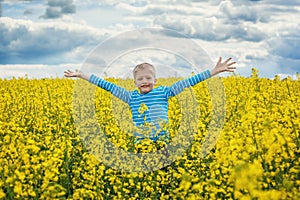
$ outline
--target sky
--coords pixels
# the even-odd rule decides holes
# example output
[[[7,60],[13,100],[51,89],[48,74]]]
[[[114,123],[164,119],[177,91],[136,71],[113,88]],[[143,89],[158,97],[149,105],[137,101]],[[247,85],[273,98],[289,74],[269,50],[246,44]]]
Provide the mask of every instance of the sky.
[[[170,76],[185,76],[192,71],[199,71],[213,68],[219,57],[225,58],[232,57],[237,63],[236,75],[250,77],[252,68],[258,69],[260,77],[272,78],[276,75],[296,77],[295,74],[300,71],[300,0],[213,0],[207,1],[199,0],[77,0],[0,0],[0,79],[26,76],[30,78],[63,77],[63,72],[67,69],[79,69],[85,72],[114,77],[130,77],[132,68],[142,62],[149,62],[157,66],[161,74],[166,74]]]

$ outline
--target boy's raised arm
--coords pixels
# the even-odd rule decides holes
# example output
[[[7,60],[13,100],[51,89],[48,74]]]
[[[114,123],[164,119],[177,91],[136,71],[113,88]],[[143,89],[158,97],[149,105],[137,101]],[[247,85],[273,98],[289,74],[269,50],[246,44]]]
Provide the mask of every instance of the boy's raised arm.
[[[237,62],[228,62],[233,58],[228,58],[226,61],[222,62],[222,58],[220,57],[215,67],[211,70],[207,70],[203,72],[197,74],[189,78],[182,80],[179,81],[170,86],[170,89],[168,93],[167,94],[168,97],[174,96],[180,93],[186,88],[193,86],[209,78],[222,72],[235,72],[233,71],[237,68],[233,66],[231,66]]]
[[[64,76],[67,77],[75,77],[83,79],[90,82],[90,83],[94,84],[103,89],[110,92],[112,94],[126,103],[128,103],[130,102],[131,92],[128,91],[124,88],[120,87],[113,83],[111,83],[101,78],[97,77],[94,75],[87,75],[82,72],[78,70],[74,71],[76,72],[70,70],[66,70],[65,72],[64,70]]]
[[[70,70],[66,70],[65,72],[64,70],[64,76],[67,77],[76,77],[89,81],[90,76],[87,75],[78,70],[77,70],[74,72]]]

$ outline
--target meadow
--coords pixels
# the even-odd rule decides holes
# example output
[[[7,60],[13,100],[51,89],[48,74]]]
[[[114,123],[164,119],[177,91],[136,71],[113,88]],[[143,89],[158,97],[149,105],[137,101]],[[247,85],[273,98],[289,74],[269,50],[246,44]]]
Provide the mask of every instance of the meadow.
[[[86,127],[91,123],[86,116],[94,112],[99,126],[111,143],[128,152],[154,152],[166,144],[156,143],[147,140],[137,145],[132,144],[132,135],[127,134],[124,129],[131,130],[129,108],[112,97],[110,93],[94,87],[95,95],[84,95],[90,92],[86,83],[78,83],[78,80],[62,78],[42,79],[15,78],[8,80],[0,80],[0,199],[196,199],[300,199],[300,78],[293,80],[289,78],[282,80],[277,76],[273,79],[259,78],[254,68],[251,77],[230,76],[220,78],[224,86],[225,97],[224,108],[224,122],[212,148],[203,154],[202,147],[212,116],[212,99],[206,81],[191,87],[198,106],[195,110],[188,111],[181,108],[179,100],[175,98],[169,99],[170,134],[174,139],[179,129],[190,130],[183,125],[181,120],[186,113],[197,113],[197,124],[192,144],[180,157],[161,169],[144,172],[128,172],[116,169],[102,162],[90,151],[96,151],[99,143],[86,146],[87,141],[92,142],[98,137],[94,134],[78,133],[82,124]],[[131,79],[124,80],[111,78],[108,80],[129,89],[134,89]],[[91,98],[84,99],[90,102],[89,106],[80,107],[79,98],[75,98],[79,93]],[[174,78],[159,80],[158,84],[169,84],[177,80]],[[74,109],[80,111],[80,115],[74,115]],[[78,124],[78,118],[84,116]]]

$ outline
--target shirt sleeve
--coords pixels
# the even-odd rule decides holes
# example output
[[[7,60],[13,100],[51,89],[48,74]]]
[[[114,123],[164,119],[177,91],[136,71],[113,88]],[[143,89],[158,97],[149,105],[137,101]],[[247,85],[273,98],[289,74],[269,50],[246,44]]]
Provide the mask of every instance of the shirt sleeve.
[[[89,82],[96,85],[101,88],[105,90],[110,92],[113,95],[125,102],[129,104],[132,92],[128,91],[124,88],[123,88],[105,80],[94,75],[91,75],[89,79]]]
[[[205,71],[197,74],[189,78],[182,80],[179,81],[170,86],[168,91],[167,96],[168,98],[171,97],[175,96],[180,93],[186,88],[193,86],[211,77],[211,74],[209,70],[207,70]]]

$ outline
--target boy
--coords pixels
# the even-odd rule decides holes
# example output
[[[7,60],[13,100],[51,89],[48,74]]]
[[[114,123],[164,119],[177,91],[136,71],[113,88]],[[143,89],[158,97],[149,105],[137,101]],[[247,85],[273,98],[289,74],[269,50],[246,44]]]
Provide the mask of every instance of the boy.
[[[207,70],[203,72],[186,79],[179,81],[168,87],[166,86],[161,86],[154,88],[155,84],[157,80],[154,66],[148,63],[143,63],[136,66],[133,71],[134,83],[138,90],[128,91],[112,83],[106,81],[94,75],[88,76],[77,70],[75,72],[68,70],[64,72],[65,77],[79,77],[106,90],[126,103],[129,104],[132,114],[133,122],[137,128],[134,133],[136,142],[137,142],[146,138],[145,133],[147,132],[149,137],[152,141],[156,141],[162,137],[168,138],[167,123],[168,125],[168,98],[175,96],[184,90],[184,89],[194,85],[211,77],[222,72],[233,72],[237,67],[231,66],[237,62],[230,62],[231,58],[222,63],[222,58],[220,57],[215,67],[211,71]]]

